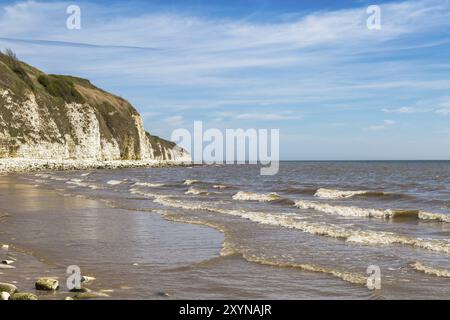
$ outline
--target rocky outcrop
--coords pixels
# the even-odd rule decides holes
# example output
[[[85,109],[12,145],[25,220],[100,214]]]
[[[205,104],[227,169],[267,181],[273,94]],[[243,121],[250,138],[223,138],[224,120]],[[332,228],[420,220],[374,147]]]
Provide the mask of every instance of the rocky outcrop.
[[[190,161],[190,155],[174,143],[149,134],[144,130],[143,121],[140,115],[126,100],[97,88],[87,80],[75,77],[46,74],[12,57],[0,53],[0,158],[20,158],[61,160],[76,159],[107,161],[112,160],[161,160]]]

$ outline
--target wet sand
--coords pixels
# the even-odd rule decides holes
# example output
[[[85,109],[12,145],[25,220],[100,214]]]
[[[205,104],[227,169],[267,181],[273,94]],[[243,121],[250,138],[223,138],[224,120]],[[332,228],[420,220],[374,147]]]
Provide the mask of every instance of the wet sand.
[[[177,297],[179,293],[177,288],[167,286],[164,279],[167,275],[165,270],[194,264],[218,256],[221,249],[223,238],[222,234],[210,228],[170,222],[153,213],[111,208],[107,202],[88,199],[84,197],[64,195],[29,184],[19,183],[13,176],[1,176],[0,181],[0,212],[8,214],[0,221],[0,243],[10,245],[8,252],[3,251],[2,254],[15,258],[14,269],[0,269],[0,281],[15,284],[20,290],[38,294],[40,299],[61,299],[75,294],[67,292],[66,284],[66,268],[70,265],[78,265],[84,275],[92,276],[97,279],[87,286],[94,291],[105,292],[113,299],[149,299],[168,298],[162,293],[169,293],[171,297]],[[59,291],[52,293],[33,290],[36,278],[50,276],[59,279],[61,287]],[[133,244],[145,242],[146,248]]]

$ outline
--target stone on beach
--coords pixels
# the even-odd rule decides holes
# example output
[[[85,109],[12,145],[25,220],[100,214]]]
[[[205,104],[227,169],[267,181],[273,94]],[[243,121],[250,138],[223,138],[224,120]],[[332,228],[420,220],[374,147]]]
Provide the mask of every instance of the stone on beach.
[[[57,290],[59,287],[59,281],[53,278],[41,278],[36,281],[35,286],[37,290],[43,290],[50,291]]]
[[[81,292],[83,293],[76,294],[73,298],[76,300],[93,299],[98,298],[102,298],[109,297],[109,295],[104,293],[96,292]]]
[[[25,292],[23,293],[16,293],[10,296],[9,300],[38,300],[38,297],[34,294]]]
[[[0,292],[6,292],[10,294],[10,295],[17,292],[18,290],[16,286],[12,284],[6,283],[0,283]]]
[[[0,261],[3,263],[1,264],[4,264],[9,265],[15,262],[12,260],[5,259],[5,260]]]

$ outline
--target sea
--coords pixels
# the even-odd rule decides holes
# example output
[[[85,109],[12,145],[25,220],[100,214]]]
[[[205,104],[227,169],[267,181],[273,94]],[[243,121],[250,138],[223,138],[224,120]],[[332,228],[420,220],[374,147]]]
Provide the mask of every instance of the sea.
[[[12,268],[0,268],[0,282],[14,283],[23,291],[36,292],[41,299],[61,299],[72,294],[66,285],[67,267],[77,265],[83,274],[96,278],[86,287],[102,294],[102,299],[450,299],[450,161],[322,161],[300,162],[280,162],[279,174],[262,177],[259,166],[247,164],[135,169],[46,172],[0,175],[0,244],[8,245],[0,254],[13,259]],[[54,276],[61,282],[59,291],[43,293],[34,290],[35,278]]]

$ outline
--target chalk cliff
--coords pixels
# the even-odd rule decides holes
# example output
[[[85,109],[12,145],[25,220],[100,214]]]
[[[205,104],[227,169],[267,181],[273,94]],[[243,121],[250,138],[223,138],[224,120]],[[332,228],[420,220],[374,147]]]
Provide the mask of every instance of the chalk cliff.
[[[88,80],[75,77],[47,74],[18,60],[13,53],[4,54],[0,53],[0,158],[68,159],[117,160],[161,160],[190,161],[190,155],[174,143],[152,135],[145,131],[142,118],[132,105],[125,100],[96,87]]]

